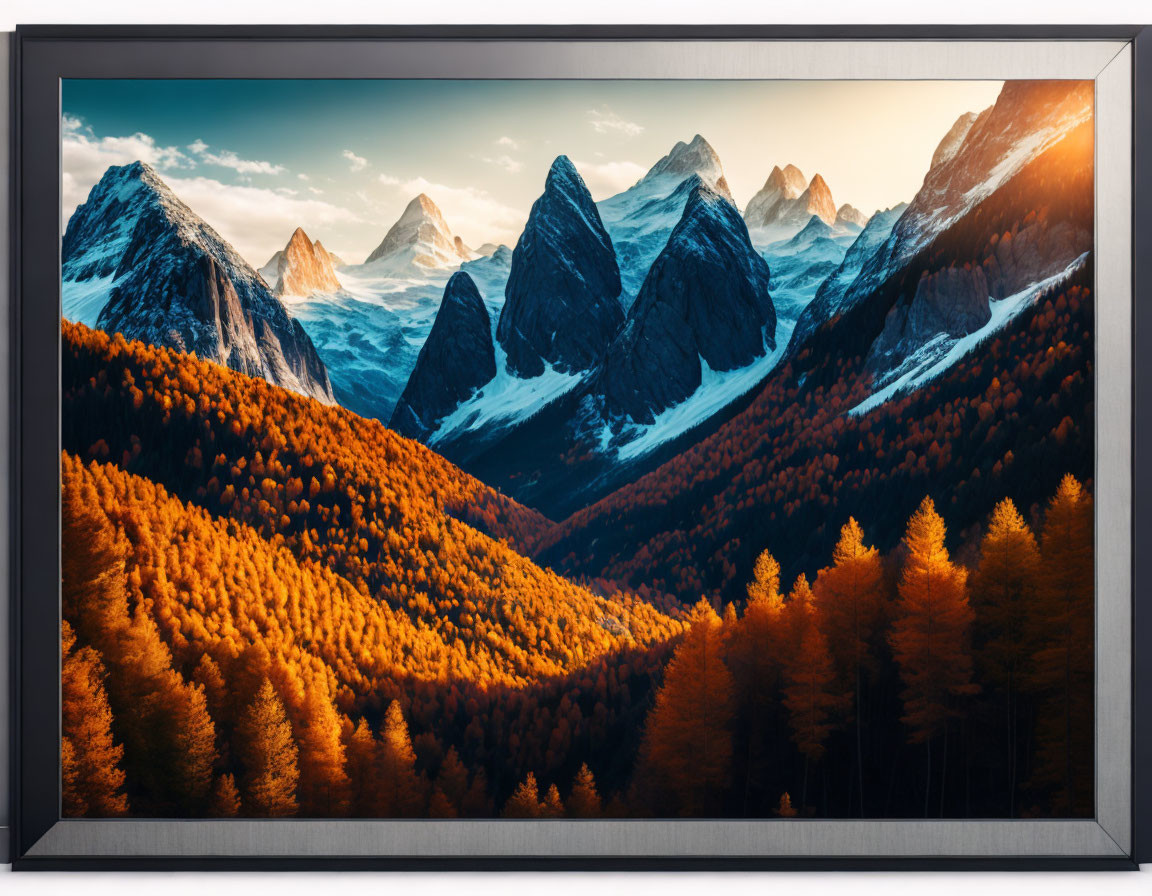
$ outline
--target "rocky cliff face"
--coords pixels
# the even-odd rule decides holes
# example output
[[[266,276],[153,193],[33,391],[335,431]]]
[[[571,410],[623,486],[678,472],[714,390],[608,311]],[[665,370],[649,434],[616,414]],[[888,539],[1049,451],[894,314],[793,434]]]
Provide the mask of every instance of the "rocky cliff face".
[[[329,293],[338,291],[342,287],[336,276],[331,257],[319,242],[312,242],[302,228],[297,228],[283,250],[277,252],[264,267],[260,269],[260,273],[278,296],[308,296],[316,292]]]
[[[491,332],[491,319],[476,285],[467,273],[457,272],[449,279],[437,316],[391,419],[390,427],[408,437],[424,440],[435,431],[439,421],[496,375],[495,353]]]
[[[428,196],[422,193],[413,199],[376,249],[368,257],[364,263],[397,277],[426,275],[430,271],[451,269],[475,256],[460,238],[452,233],[440,210]]]
[[[966,336],[982,328],[991,318],[989,286],[982,267],[966,265],[946,268],[920,279],[911,302],[895,306],[887,316],[883,330],[872,346],[868,362],[871,369],[886,369],[908,358],[933,338],[942,335],[951,338]]]
[[[770,274],[767,263],[753,248],[740,215],[730,202],[696,179],[681,220],[649,272],[621,332],[611,346],[599,376],[599,387],[611,415],[625,415],[638,423],[653,423],[655,414],[684,400],[701,385],[703,364],[716,371],[728,371],[745,366],[774,346],[776,315],[769,293]]]
[[[547,364],[567,373],[589,369],[599,360],[624,318],[618,299],[622,287],[613,246],[585,184],[570,161],[563,155],[554,160],[546,180],[544,192],[532,207],[527,224],[515,248],[496,336],[507,354],[509,370],[523,379],[541,375]]]
[[[109,332],[186,352],[329,403],[334,401],[327,372],[302,326],[290,316],[262,279],[227,242],[176,197],[150,166],[138,162],[109,169],[69,222],[63,245],[65,307],[69,306],[69,291],[80,291],[88,301],[98,292],[104,299],[95,324]]]

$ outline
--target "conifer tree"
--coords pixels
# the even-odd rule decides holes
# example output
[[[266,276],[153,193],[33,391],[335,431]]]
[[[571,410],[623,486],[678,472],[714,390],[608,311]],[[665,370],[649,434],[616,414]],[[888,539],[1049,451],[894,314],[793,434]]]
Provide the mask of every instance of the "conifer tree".
[[[686,815],[694,815],[717,810],[719,797],[729,782],[732,756],[732,739],[729,727],[733,714],[732,678],[722,659],[722,629],[720,619],[704,599],[694,609],[690,627],[665,669],[664,680],[647,719],[640,755],[640,767],[658,794],[671,802],[676,811]]]
[[[804,774],[801,807],[806,807],[809,764],[823,758],[827,738],[834,726],[835,717],[842,708],[844,701],[836,686],[836,675],[826,638],[817,623],[812,594],[805,576],[801,574],[793,587],[787,607],[790,620],[790,649],[784,661],[784,705],[788,712],[793,742],[804,757]]]
[[[298,808],[296,792],[299,775],[298,764],[298,751],[283,704],[269,681],[265,678],[252,702],[237,726],[238,754],[244,769],[243,805],[246,815],[254,817],[281,817],[295,815]]]
[[[1036,636],[1030,686],[1041,702],[1037,725],[1037,762],[1032,784],[1055,794],[1052,813],[1080,817],[1091,815],[1093,807],[1094,711],[1094,516],[1092,497],[1073,476],[1065,475],[1048,506],[1041,538],[1040,600],[1028,626]]]
[[[295,729],[299,751],[300,779],[299,789],[301,810],[305,815],[323,817],[344,815],[347,810],[350,783],[345,768],[345,750],[341,738],[340,717],[329,697],[326,683],[312,683],[306,687],[299,725]]]
[[[567,804],[568,816],[576,818],[598,818],[602,813],[601,800],[596,788],[594,776],[585,762],[577,772]]]
[[[381,738],[380,775],[382,798],[382,813],[384,817],[414,816],[420,813],[421,796],[419,784],[415,770],[415,756],[408,730],[399,702],[394,699],[387,709]]]
[[[956,700],[979,690],[972,682],[972,656],[970,646],[970,628],[973,616],[967,597],[966,570],[952,563],[944,543],[947,528],[927,496],[910,520],[903,543],[907,554],[898,587],[896,616],[889,639],[903,682],[904,722],[909,729],[910,742],[925,744],[927,760],[925,811],[927,817],[932,775],[931,740],[946,731],[947,720],[957,714]],[[941,805],[947,768],[941,765]]]
[[[1003,499],[994,509],[982,541],[980,564],[971,581],[970,592],[978,630],[983,635],[977,656],[983,676],[1003,690],[1005,717],[1005,770],[1007,779],[1008,815],[1015,818],[1017,779],[1019,712],[1018,695],[1030,648],[1027,630],[1029,614],[1035,614],[1040,558],[1035,538],[1011,499]]]
[[[544,813],[544,807],[539,800],[538,785],[534,773],[529,772],[523,782],[516,789],[505,805],[502,815],[507,818],[541,818]]]
[[[763,602],[772,609],[780,609],[784,603],[780,590],[780,565],[770,551],[764,550],[756,559],[753,569],[753,579],[746,587],[749,605]]]
[[[542,807],[542,817],[551,818],[559,818],[564,817],[565,812],[565,808],[557,787],[554,782],[546,792]]]
[[[351,783],[351,794],[350,811],[356,817],[375,817],[379,814],[382,797],[380,782],[380,746],[367,721],[361,717],[349,738],[346,751],[348,776]]]
[[[214,789],[211,807],[209,813],[213,817],[227,818],[239,816],[241,809],[241,799],[232,774],[226,773],[217,778]]]
[[[457,749],[453,746],[448,749],[442,761],[436,781],[437,789],[442,792],[451,804],[459,810],[463,809],[468,791],[468,773],[458,754]]]
[[[780,797],[778,805],[775,810],[775,814],[779,817],[784,818],[792,818],[797,816],[797,810],[793,807],[789,793],[785,792]]]
[[[123,792],[125,774],[121,767],[124,749],[113,740],[113,717],[104,688],[105,670],[98,653],[91,647],[76,648],[76,638],[66,620],[62,625],[63,662],[61,683],[64,778],[63,811],[66,817],[113,817],[128,814],[128,802]]]
[[[841,530],[840,538],[833,552],[833,565],[820,570],[813,588],[821,625],[827,636],[829,647],[837,668],[840,690],[850,701],[856,751],[856,775],[860,816],[866,815],[864,783],[865,776],[862,738],[865,673],[874,669],[876,660],[873,647],[874,636],[882,624],[885,611],[885,598],[881,562],[877,548],[864,546],[862,529],[851,516]]]

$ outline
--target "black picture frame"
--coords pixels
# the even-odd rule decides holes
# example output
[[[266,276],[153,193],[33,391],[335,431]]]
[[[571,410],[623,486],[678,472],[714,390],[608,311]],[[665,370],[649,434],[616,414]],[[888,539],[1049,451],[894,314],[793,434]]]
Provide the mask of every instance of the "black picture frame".
[[[1152,26],[724,26],[447,26],[429,27],[247,26],[227,27],[21,26],[11,38],[12,286],[11,345],[11,595],[11,856],[15,868],[47,870],[377,869],[384,870],[1074,870],[1132,869],[1152,859],[1152,647],[1152,553],[1138,549],[1152,547]],[[60,817],[59,742],[59,608],[52,598],[59,586],[59,456],[53,449],[59,438],[59,70],[64,54],[100,54],[110,40],[148,57],[153,77],[166,40],[202,41],[205,55],[236,40],[275,44],[304,38],[334,40],[689,40],[1129,40],[1133,51],[1133,197],[1132,616],[1132,817],[1133,847],[1127,858],[762,858],[758,857],[530,858],[511,856],[474,858],[202,858],[176,857],[36,858],[28,850]]]

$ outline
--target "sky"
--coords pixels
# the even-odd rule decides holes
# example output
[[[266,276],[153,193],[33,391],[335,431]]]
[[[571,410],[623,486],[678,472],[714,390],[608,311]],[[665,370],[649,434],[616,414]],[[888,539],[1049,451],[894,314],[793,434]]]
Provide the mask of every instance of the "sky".
[[[451,229],[473,248],[487,242],[514,244],[557,154],[571,158],[597,201],[632,185],[676,143],[702,134],[717,152],[736,203],[743,209],[776,165],[795,164],[808,178],[821,173],[838,205],[848,202],[867,214],[911,199],[921,184],[936,146],[960,114],[992,105],[1002,81],[809,81],[85,80],[63,82],[63,211],[64,223],[108,167],[140,159],[153,165],[177,195],[258,267],[285,244],[297,225],[349,263],[360,263],[375,248],[412,198],[423,191],[439,205]]]

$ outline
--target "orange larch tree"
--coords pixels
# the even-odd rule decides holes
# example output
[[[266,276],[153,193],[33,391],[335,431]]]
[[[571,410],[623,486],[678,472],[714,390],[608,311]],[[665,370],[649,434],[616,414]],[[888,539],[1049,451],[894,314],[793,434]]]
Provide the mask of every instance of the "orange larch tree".
[[[898,587],[898,599],[889,639],[903,682],[904,722],[909,729],[909,741],[926,745],[925,817],[928,813],[932,772],[931,745],[934,738],[946,732],[948,720],[957,714],[957,699],[977,693],[978,687],[972,683],[972,656],[969,636],[973,615],[967,596],[967,571],[951,562],[945,543],[946,527],[928,496],[910,519],[903,544],[907,554]],[[941,772],[941,803],[942,807],[947,769],[945,749]]]
[[[820,570],[813,586],[819,626],[825,631],[838,675],[840,691],[850,701],[856,749],[856,777],[860,816],[865,817],[863,729],[865,676],[876,668],[875,638],[885,620],[887,599],[880,556],[876,548],[864,546],[863,530],[851,516],[841,530],[840,538],[833,552],[833,565]]]
[[[641,772],[648,776],[658,798],[669,799],[676,811],[686,815],[694,815],[717,810],[719,797],[729,782],[732,756],[732,738],[730,728],[733,710],[733,688],[732,677],[722,659],[722,635],[720,619],[707,601],[702,599],[693,610],[691,626],[666,666],[663,685],[656,694],[655,705],[648,715],[639,761]]]
[[[243,806],[246,815],[257,817],[282,817],[295,815],[298,809],[296,790],[299,777],[298,751],[283,704],[268,679],[264,679],[253,701],[237,726],[237,751],[244,770]]]
[[[128,814],[128,802],[123,790],[126,775],[121,768],[124,749],[113,739],[113,717],[104,688],[105,669],[98,653],[91,646],[77,649],[75,636],[66,620],[62,625],[63,661],[61,686],[64,774],[63,812],[66,817],[114,817]]]
[[[1040,566],[1040,556],[1034,535],[1012,501],[1004,498],[994,509],[981,543],[980,563],[970,582],[970,594],[981,642],[977,649],[977,661],[984,678],[1002,690],[1004,697],[1008,817],[1015,817],[1019,742],[1019,709],[1018,692],[1031,646],[1027,637],[1028,616],[1036,612],[1037,589]]]
[[[1093,807],[1094,709],[1094,517],[1092,497],[1074,477],[1066,475],[1048,506],[1041,538],[1040,598],[1028,624],[1036,639],[1030,687],[1041,701],[1037,727],[1037,766],[1033,775],[1033,786],[1056,793],[1052,813],[1081,816],[1090,815]]]
[[[792,589],[787,606],[790,636],[788,650],[784,657],[784,676],[783,703],[788,712],[793,742],[804,757],[804,774],[800,808],[806,809],[809,763],[820,761],[824,754],[826,741],[844,704],[844,698],[837,688],[836,673],[826,637],[817,623],[812,593],[805,576],[800,575]]]

